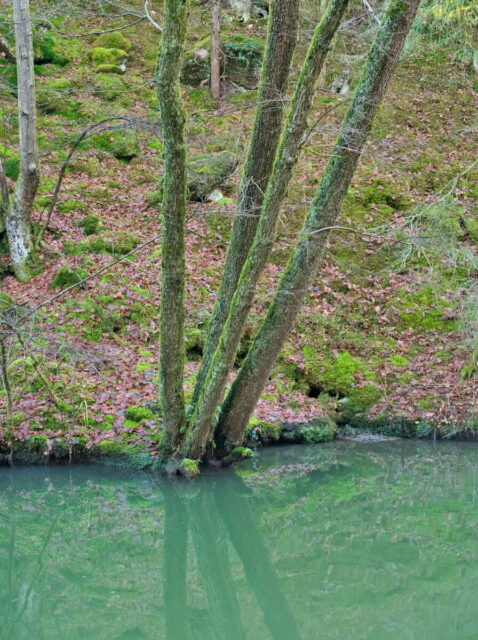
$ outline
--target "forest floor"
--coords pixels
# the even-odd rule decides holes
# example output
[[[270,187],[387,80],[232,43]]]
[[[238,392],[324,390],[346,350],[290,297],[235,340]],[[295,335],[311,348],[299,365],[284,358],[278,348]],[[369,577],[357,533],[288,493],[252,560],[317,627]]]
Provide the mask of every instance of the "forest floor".
[[[458,61],[453,51],[423,45],[404,56],[380,113],[343,208],[340,222],[301,314],[256,409],[253,425],[321,420],[327,417],[353,424],[374,417],[405,417],[421,425],[453,430],[457,424],[478,429],[473,333],[478,235],[478,169],[470,166],[476,161],[478,79],[467,63]],[[21,441],[36,436],[50,440],[60,437],[84,438],[91,444],[109,440],[145,445],[154,452],[160,438],[157,373],[161,246],[160,208],[149,194],[157,191],[162,172],[162,141],[145,128],[132,131],[113,129],[87,140],[71,161],[45,240],[49,248],[43,251],[44,272],[27,284],[19,284],[7,273],[0,287],[18,305],[16,322],[27,310],[29,318],[20,323],[25,344],[11,347],[8,369],[14,403],[8,436]],[[135,32],[123,88],[110,99],[94,89],[97,75],[89,62],[84,41],[60,41],[71,61],[67,66],[46,65],[38,71],[38,88],[66,79],[57,104],[39,117],[42,182],[35,220],[42,219],[70,141],[92,122],[118,115],[157,125],[159,117],[152,81],[158,37],[144,38]],[[219,202],[191,202],[187,221],[186,392],[191,395],[210,313],[222,272],[240,174],[240,167],[222,188],[225,198]],[[279,237],[260,286],[238,363],[262,317],[291,251],[350,99],[322,90],[318,93],[312,121],[318,121],[306,146],[283,210]],[[220,104],[213,104],[206,88],[184,87],[190,154],[232,151],[243,160],[254,112],[256,91],[231,92]],[[65,266],[84,276],[91,275],[136,248],[130,256],[63,296]],[[5,153],[10,154],[16,137],[12,102],[2,98],[6,136]],[[251,26],[231,24],[230,31],[264,37],[265,23],[259,20]]]

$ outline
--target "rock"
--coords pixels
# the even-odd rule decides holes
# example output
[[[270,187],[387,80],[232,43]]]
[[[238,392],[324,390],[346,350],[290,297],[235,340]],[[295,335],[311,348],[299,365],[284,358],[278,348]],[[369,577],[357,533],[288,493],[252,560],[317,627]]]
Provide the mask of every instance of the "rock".
[[[224,4],[230,8],[238,17],[242,22],[246,22],[250,19],[251,11],[251,0],[224,0]]]
[[[264,43],[259,39],[236,35],[222,44],[223,55],[221,72],[231,84],[250,90],[258,88],[264,47]],[[182,82],[188,86],[197,87],[208,83],[210,74],[210,58],[211,38],[207,37],[198,42],[195,48],[185,54],[181,78]]]
[[[104,65],[100,65],[96,68],[96,72],[99,73],[120,74],[124,74],[126,70],[126,65],[124,64],[118,65],[106,64],[102,64]]]
[[[210,60],[211,38],[207,37],[199,41],[194,49],[185,53],[184,58],[181,76],[182,83],[193,87],[197,87],[208,81],[210,70]]]
[[[123,80],[116,75],[104,74],[103,73],[95,78],[93,93],[104,101],[112,102],[127,88]],[[97,69],[98,72],[100,69]]]
[[[40,111],[45,114],[56,113],[68,110],[70,106],[70,102],[68,99],[72,92],[72,86],[70,81],[66,78],[46,78],[37,88],[37,104]]]
[[[221,201],[224,197],[224,194],[219,189],[215,189],[207,196],[206,200],[209,201],[213,202],[217,202]]]
[[[93,48],[118,49],[122,50],[129,53],[131,49],[132,45],[130,41],[119,31],[113,32],[108,32],[101,34],[97,37],[93,43]]]
[[[138,155],[140,150],[137,135],[133,132],[125,130],[123,131],[105,131],[92,137],[92,143],[95,148],[110,154],[120,160],[129,161]]]
[[[188,163],[188,187],[190,200],[197,201],[204,201],[216,189],[223,184],[226,179],[234,172],[237,166],[237,160],[235,155],[231,152],[223,151],[223,152],[212,154],[200,154],[191,158]]]
[[[103,65],[112,65],[120,67],[125,64],[128,58],[128,54],[124,49],[111,48],[95,47],[89,53],[89,57],[96,69],[97,68]]]

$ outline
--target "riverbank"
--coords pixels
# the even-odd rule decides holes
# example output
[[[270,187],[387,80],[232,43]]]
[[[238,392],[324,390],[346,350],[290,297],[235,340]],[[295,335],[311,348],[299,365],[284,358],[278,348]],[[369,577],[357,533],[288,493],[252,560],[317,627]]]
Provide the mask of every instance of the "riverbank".
[[[381,436],[385,438],[428,439],[451,441],[478,441],[478,429],[468,425],[447,427],[427,424],[420,421],[399,417],[397,418],[379,418],[372,420],[361,420],[354,424],[339,425],[331,420],[318,420],[307,423],[271,423],[255,421],[248,431],[245,447],[237,450],[236,460],[250,456],[264,446],[287,444],[319,444],[344,439],[367,439]],[[132,445],[110,439],[91,444],[87,437],[50,439],[40,434],[23,441],[0,442],[0,466],[48,465],[67,464],[103,464],[141,470],[160,471],[164,469],[157,457],[157,449],[148,448],[143,444]]]

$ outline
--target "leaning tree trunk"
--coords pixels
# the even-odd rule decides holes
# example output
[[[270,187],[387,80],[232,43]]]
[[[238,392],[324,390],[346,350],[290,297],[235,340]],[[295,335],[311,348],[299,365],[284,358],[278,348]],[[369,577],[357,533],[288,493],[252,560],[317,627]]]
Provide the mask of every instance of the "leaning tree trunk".
[[[181,98],[179,81],[181,69],[182,54],[186,33],[189,0],[166,0],[164,10],[164,29],[157,75],[157,87],[164,137],[164,170],[162,211],[163,225],[160,324],[160,391],[165,433],[165,453],[169,455],[174,451],[180,436],[180,430],[185,422],[185,411],[183,387],[184,355],[184,332],[185,236],[186,191],[187,185],[186,168],[185,114]]]
[[[420,0],[391,0],[383,19],[355,98],[343,124],[342,129],[312,205],[302,233],[302,238],[289,262],[267,316],[223,405],[216,432],[218,451],[223,454],[242,442],[249,418],[260,395],[271,369],[288,334],[292,328],[306,292],[312,282],[321,259],[328,234],[335,224],[344,197],[349,186],[371,127],[373,119],[385,93],[418,7]]]
[[[296,42],[299,11],[299,0],[274,0],[269,17],[268,35],[258,95],[258,102],[253,131],[243,171],[239,193],[237,214],[235,218],[224,271],[225,275],[220,285],[194,393],[193,403],[197,402],[207,376],[216,347],[228,314],[229,307],[242,269],[253,241],[258,224],[259,212],[272,171],[276,150],[280,139],[290,65]]]
[[[312,107],[315,91],[328,50],[331,41],[339,25],[349,0],[332,0],[323,18],[317,26],[300,74],[298,85],[293,97],[292,104],[278,150],[271,179],[262,206],[259,225],[254,243],[244,266],[232,300],[222,334],[213,357],[208,375],[190,423],[189,444],[192,450],[187,454],[194,458],[201,457],[205,445],[211,438],[214,428],[214,416],[215,408],[222,400],[229,372],[232,368],[244,325],[252,305],[257,284],[265,266],[276,236],[276,227],[282,204],[306,133],[308,116]]]
[[[42,269],[36,248],[31,219],[32,208],[39,182],[38,153],[37,145],[36,118],[35,83],[33,61],[32,26],[29,10],[29,0],[14,0],[13,7],[17,68],[20,160],[20,173],[12,201],[6,209],[5,222],[13,268],[16,276],[20,281],[27,282]]]

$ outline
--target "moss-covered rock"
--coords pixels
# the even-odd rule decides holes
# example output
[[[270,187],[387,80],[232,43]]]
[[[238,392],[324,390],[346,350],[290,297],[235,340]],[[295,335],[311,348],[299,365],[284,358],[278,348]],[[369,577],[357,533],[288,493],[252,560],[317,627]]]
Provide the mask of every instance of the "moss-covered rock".
[[[36,65],[53,64],[63,66],[69,62],[69,58],[61,53],[59,49],[58,41],[55,37],[48,33],[35,33],[33,38],[34,60]]]
[[[89,276],[86,270],[69,266],[67,266],[59,269],[56,274],[51,283],[50,287],[64,289],[70,286],[77,284]]]
[[[189,159],[188,166],[188,182],[189,198],[194,201],[201,201],[207,198],[210,193],[216,188],[222,185],[227,178],[234,172],[237,166],[237,158],[232,152],[223,151],[223,152],[211,154],[200,154]]]
[[[89,53],[89,57],[95,67],[96,68],[102,65],[110,65],[121,66],[125,64],[128,58],[128,53],[122,49],[113,48],[95,47]]]
[[[233,84],[249,90],[257,88],[259,81],[261,64],[264,46],[263,40],[238,35],[229,36],[222,45],[223,55],[221,73]],[[192,87],[199,87],[207,82],[210,74],[210,61],[211,37],[206,37],[197,42],[193,49],[185,53],[181,78],[183,83]]]
[[[254,443],[258,441],[263,444],[267,444],[273,442],[277,442],[280,440],[282,429],[282,423],[277,423],[265,421],[261,421],[255,418],[251,418],[248,425],[247,438],[248,442]]]
[[[37,104],[40,111],[45,114],[65,112],[70,111],[75,106],[69,98],[72,92],[72,83],[66,78],[46,78],[37,88]]]
[[[139,154],[139,144],[137,135],[129,131],[106,131],[92,137],[92,146],[111,155],[120,160],[129,161]]]
[[[281,441],[286,442],[299,442],[312,443],[329,442],[335,438],[337,431],[337,424],[330,418],[326,418],[317,419],[307,424],[295,423],[287,423],[282,426],[281,437]]]
[[[224,55],[224,73],[228,81],[245,89],[250,90],[256,89],[259,83],[261,66],[264,47],[264,42],[259,39],[238,35],[234,35],[229,41],[224,43],[223,47]]]
[[[145,420],[148,420],[154,418],[154,414],[151,410],[146,407],[139,405],[130,405],[125,411],[125,418],[134,422],[135,423],[140,423]]]
[[[370,384],[358,387],[354,387],[348,394],[347,401],[345,405],[345,414],[349,415],[350,412],[357,413],[367,413],[372,406],[379,402],[383,395],[383,391],[377,386]]]
[[[181,78],[182,83],[192,87],[198,87],[209,79],[210,69],[210,60],[211,38],[207,37],[197,42],[194,48],[184,54]]]
[[[93,43],[93,48],[118,49],[129,53],[132,47],[131,41],[120,31],[114,31],[116,32],[103,33],[98,36]]]
[[[123,66],[108,64],[100,65],[96,68],[96,73],[101,74],[117,74],[121,75],[125,73],[126,69],[124,65]]]
[[[376,379],[376,375],[373,370],[364,363],[358,358],[354,357],[347,351],[339,353],[337,357],[332,358],[328,357],[323,358],[310,346],[306,346],[302,350],[306,371],[306,379],[309,384],[324,391],[338,394],[347,397],[357,381],[356,377],[358,373],[366,380],[372,381]]]
[[[99,254],[104,253],[115,255],[125,255],[134,249],[142,241],[139,237],[133,234],[127,232],[117,233],[113,240],[106,239],[98,237],[90,240],[78,241],[66,241],[63,246],[63,250],[66,255],[78,255],[90,253],[95,253]]]
[[[198,461],[189,459],[185,457],[179,464],[178,469],[179,473],[189,479],[193,479],[195,477],[199,474],[199,465]]]
[[[93,93],[104,101],[111,102],[115,100],[126,88],[124,81],[116,75],[111,75],[109,73],[102,73],[96,76],[94,84]],[[96,70],[100,71],[101,69]]]

